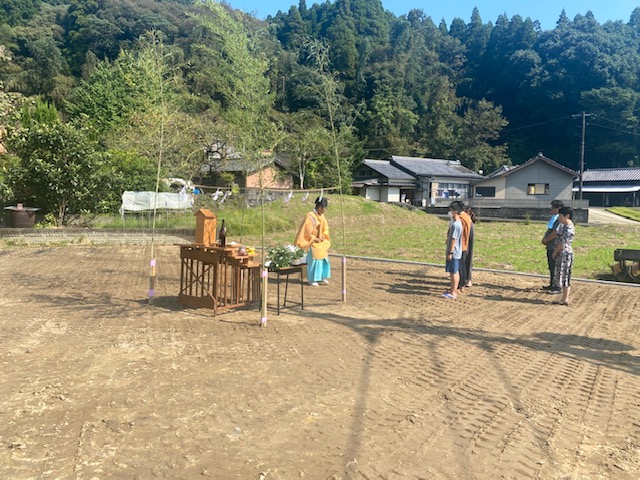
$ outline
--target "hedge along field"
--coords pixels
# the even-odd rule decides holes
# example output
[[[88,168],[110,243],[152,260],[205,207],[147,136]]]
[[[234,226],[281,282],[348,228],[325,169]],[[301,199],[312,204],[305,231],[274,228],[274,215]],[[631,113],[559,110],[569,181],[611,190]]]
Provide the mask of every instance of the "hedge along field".
[[[445,239],[449,221],[420,210],[411,210],[395,205],[371,201],[355,196],[329,194],[329,208],[326,214],[330,225],[332,240],[332,253],[440,264],[444,264]],[[537,274],[547,274],[545,247],[539,242],[546,230],[545,222],[483,222],[481,217],[475,228],[474,267]],[[619,248],[640,249],[640,222],[636,225],[576,225],[574,277],[590,279],[612,279],[613,251]],[[302,194],[298,193],[288,202],[276,201],[264,206],[265,247],[289,244],[293,242],[299,224],[307,212],[312,209],[314,196],[310,195],[306,201],[302,201]],[[262,243],[263,212],[261,207],[244,208],[229,202],[222,205],[208,206],[217,214],[219,224],[223,218],[228,230],[228,240],[259,247]],[[172,226],[194,228],[196,219],[191,215],[178,214]],[[122,228],[122,221],[118,216],[102,227]]]

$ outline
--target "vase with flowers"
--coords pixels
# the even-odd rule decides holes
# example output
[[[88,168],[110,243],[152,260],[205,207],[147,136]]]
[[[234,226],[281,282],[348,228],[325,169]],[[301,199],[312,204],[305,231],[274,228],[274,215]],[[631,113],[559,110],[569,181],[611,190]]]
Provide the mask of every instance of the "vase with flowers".
[[[285,245],[283,246],[278,246],[270,248],[267,251],[265,266],[270,270],[276,270],[293,265],[299,265],[303,260],[304,254],[303,250],[293,245]]]

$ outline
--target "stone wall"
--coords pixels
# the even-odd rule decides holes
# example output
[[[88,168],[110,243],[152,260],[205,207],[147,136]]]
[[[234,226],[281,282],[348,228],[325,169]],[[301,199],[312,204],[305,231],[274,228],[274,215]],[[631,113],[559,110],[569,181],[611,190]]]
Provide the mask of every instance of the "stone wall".
[[[482,220],[511,220],[534,221],[539,221],[548,222],[550,215],[550,208],[524,208],[502,207],[472,207],[476,215]],[[588,209],[574,209],[573,213],[574,217],[573,219],[574,223],[584,224],[588,222],[589,213]],[[446,215],[448,211],[448,206],[437,206],[433,207],[429,206],[422,209],[426,212],[438,215]]]
[[[151,229],[92,229],[70,228],[0,228],[0,241],[4,243],[25,244],[86,244],[90,245],[111,244],[138,244],[143,245],[150,244],[152,239],[159,244],[180,244],[191,243],[195,241],[195,229],[156,229],[153,235]]]

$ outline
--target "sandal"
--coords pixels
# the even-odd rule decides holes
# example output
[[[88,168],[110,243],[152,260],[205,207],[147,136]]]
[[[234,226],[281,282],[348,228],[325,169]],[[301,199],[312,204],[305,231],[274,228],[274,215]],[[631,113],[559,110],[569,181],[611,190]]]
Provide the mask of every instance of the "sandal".
[[[558,305],[568,306],[570,305],[569,302],[565,301],[554,301],[553,304]]]

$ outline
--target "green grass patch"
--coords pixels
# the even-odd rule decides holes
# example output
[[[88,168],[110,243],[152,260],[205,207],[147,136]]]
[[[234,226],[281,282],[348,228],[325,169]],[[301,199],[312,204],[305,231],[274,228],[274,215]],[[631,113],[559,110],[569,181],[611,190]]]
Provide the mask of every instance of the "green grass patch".
[[[448,221],[419,210],[413,210],[352,196],[330,195],[327,214],[332,236],[332,253],[413,261],[444,265],[445,244]],[[545,248],[540,241],[546,229],[545,223],[513,222],[481,222],[475,224],[475,238],[474,267],[546,275],[547,269]],[[265,248],[293,243],[299,225],[307,212],[314,208],[311,197],[304,202],[295,196],[288,204],[278,201],[259,207],[246,208],[229,203],[214,209],[219,225],[224,218],[228,231],[228,240],[256,247],[262,246],[263,238]],[[617,248],[640,249],[640,223],[636,225],[576,225],[574,277],[595,279],[611,279],[611,266],[614,262],[613,253]],[[156,228],[195,228],[195,215],[190,213],[168,214],[160,213],[156,219]],[[123,228],[122,218],[117,216],[102,220],[95,225],[105,228]],[[151,225],[149,217],[142,217],[134,227],[131,218],[125,218],[126,228],[147,228]]]
[[[640,222],[640,208],[620,207],[612,207],[605,209],[608,211],[626,218]]]

